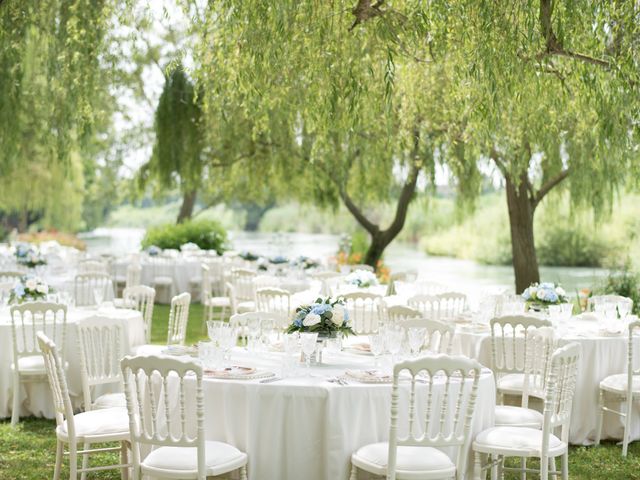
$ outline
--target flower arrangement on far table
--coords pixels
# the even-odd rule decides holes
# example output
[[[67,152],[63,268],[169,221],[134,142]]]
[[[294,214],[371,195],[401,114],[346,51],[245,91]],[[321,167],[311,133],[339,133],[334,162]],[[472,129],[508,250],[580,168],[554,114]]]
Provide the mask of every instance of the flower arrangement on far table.
[[[550,305],[556,305],[569,302],[565,291],[560,285],[550,282],[544,282],[539,284],[535,283],[531,284],[522,294],[523,299],[525,300],[528,308],[535,307],[546,307]]]
[[[155,245],[150,245],[146,250],[147,254],[150,256],[154,257],[159,255],[162,251],[159,247]]]
[[[291,263],[295,266],[298,266],[303,268],[305,270],[313,268],[316,268],[320,266],[319,262],[309,257],[303,256],[299,256]]]
[[[345,336],[355,334],[350,325],[350,321],[348,311],[344,306],[344,302],[340,299],[332,300],[330,296],[326,298],[318,298],[313,304],[300,306],[296,309],[296,313],[292,323],[286,331],[287,333],[300,332],[318,332],[320,337],[333,337],[337,332],[341,332]]]
[[[349,284],[355,285],[360,288],[366,288],[372,286],[377,286],[379,283],[376,275],[372,272],[365,270],[355,270],[347,275],[345,278],[345,282]]]
[[[287,257],[280,255],[276,255],[278,256],[271,257],[269,260],[270,263],[276,265],[289,263],[289,259]]]
[[[255,261],[259,259],[259,255],[253,253],[248,251],[243,251],[238,254],[239,257],[246,261]]]
[[[21,278],[10,292],[9,299],[9,304],[20,304],[29,301],[45,300],[47,295],[53,291],[41,278],[26,275]]]
[[[17,263],[24,266],[28,268],[33,268],[47,264],[46,258],[35,248],[31,245],[27,243],[20,243],[15,246],[15,254]]]

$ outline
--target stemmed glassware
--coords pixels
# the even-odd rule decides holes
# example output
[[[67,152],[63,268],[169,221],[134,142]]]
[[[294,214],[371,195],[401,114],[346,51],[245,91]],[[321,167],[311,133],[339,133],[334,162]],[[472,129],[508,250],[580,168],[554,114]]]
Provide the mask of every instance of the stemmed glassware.
[[[399,328],[391,328],[391,327],[386,330],[386,338],[387,348],[392,358],[392,363],[395,364],[397,355],[401,351],[402,347],[402,343],[404,335],[403,329]]]
[[[305,356],[306,366],[307,372],[307,376],[311,377],[310,365],[311,367],[311,355],[315,352],[317,345],[318,332],[304,332],[300,334],[300,338],[302,350]]]
[[[94,288],[93,291],[94,299],[96,304],[96,308],[99,309],[101,306],[103,302],[104,298],[104,289],[100,287],[96,288]]]
[[[283,377],[287,376],[294,373],[296,363],[297,363],[300,356],[301,347],[300,342],[300,335],[298,332],[294,332],[283,335],[283,347],[284,351],[283,366]]]
[[[376,367],[378,367],[379,361],[379,356],[385,352],[385,338],[383,334],[377,333],[379,334],[369,335],[370,350],[374,357],[374,363]]]
[[[407,334],[410,348],[413,356],[416,357],[419,353],[423,346],[425,339],[427,331],[425,328],[419,328],[415,327],[407,329]]]
[[[260,318],[256,317],[252,317],[248,319],[247,324],[248,349],[251,351],[255,351],[256,349],[257,339],[259,338],[261,329],[261,323]]]

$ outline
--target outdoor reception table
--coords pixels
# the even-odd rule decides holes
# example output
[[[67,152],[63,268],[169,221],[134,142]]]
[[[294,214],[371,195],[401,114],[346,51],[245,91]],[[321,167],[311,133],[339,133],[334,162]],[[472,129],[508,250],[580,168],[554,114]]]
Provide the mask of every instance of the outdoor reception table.
[[[592,444],[595,438],[598,416],[599,382],[609,375],[625,373],[627,366],[627,348],[628,336],[625,328],[620,334],[614,334],[601,330],[601,325],[593,315],[588,314],[562,321],[562,325],[555,327],[560,346],[572,342],[578,342],[582,347],[582,351],[573,405],[570,436],[570,443],[586,445]],[[491,366],[491,339],[488,325],[458,325],[454,343],[454,353],[460,353],[478,360],[484,365]],[[602,438],[622,439],[623,421],[621,417],[605,413]],[[640,406],[635,402],[632,419],[631,440],[640,438]],[[620,404],[612,402],[608,396],[607,405],[620,410]],[[640,336],[637,342],[636,348],[640,347]]]
[[[323,365],[311,367],[312,377],[306,377],[305,366],[299,365],[293,376],[269,383],[261,383],[259,379],[247,380],[215,379],[206,376],[203,385],[205,401],[205,430],[207,439],[225,441],[248,453],[249,459],[248,475],[250,479],[270,479],[303,478],[307,480],[348,480],[350,470],[350,457],[359,447],[388,439],[389,429],[391,385],[362,383],[352,379],[345,385],[327,381],[345,374],[346,369],[365,369],[373,367],[373,358],[369,356],[336,352],[331,354],[325,353]],[[472,429],[474,435],[494,424],[495,386],[492,372],[485,370],[480,379]],[[249,366],[280,375],[284,354],[275,352],[251,353],[237,347],[233,350],[231,362],[235,365]],[[424,408],[428,385],[416,383],[416,395],[420,400],[418,408]],[[442,392],[444,382],[436,379],[437,385],[434,392]],[[400,425],[406,425],[407,411],[400,414]],[[409,381],[402,388],[402,395],[409,395]],[[470,451],[467,478],[471,478],[472,467]],[[176,402],[175,395],[169,395]]]
[[[196,257],[180,257],[175,259],[170,267],[174,288],[174,292],[178,293],[183,292],[189,292],[190,281],[201,278],[201,264],[203,260]],[[144,285],[154,285],[154,267],[152,263],[143,258],[140,263],[141,269],[141,283]],[[128,263],[124,258],[116,261],[114,265],[115,275],[120,277],[125,278]]]
[[[77,323],[87,318],[98,317],[106,320],[117,319],[122,321],[126,337],[125,348],[131,351],[133,347],[144,343],[144,329],[142,316],[138,311],[125,309],[104,308],[100,310],[93,308],[76,308],[70,310],[67,315],[66,354],[66,360],[69,366],[67,372],[67,381],[72,401],[80,403],[81,395],[80,361],[78,352],[77,331]],[[0,418],[6,418],[11,416],[13,377],[11,366],[13,358],[12,336],[9,309],[5,307],[0,310]],[[48,383],[46,379],[42,382],[29,382],[21,385],[23,402],[20,416],[33,415],[53,418],[54,412]]]

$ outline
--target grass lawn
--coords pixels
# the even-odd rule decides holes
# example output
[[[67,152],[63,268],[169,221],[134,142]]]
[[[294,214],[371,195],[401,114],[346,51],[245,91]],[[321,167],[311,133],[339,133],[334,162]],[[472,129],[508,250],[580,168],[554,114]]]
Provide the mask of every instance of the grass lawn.
[[[0,421],[0,480],[41,480],[52,478],[55,459],[55,422],[51,420],[31,418],[23,418],[17,428],[11,428],[9,419]],[[621,458],[621,447],[607,441],[600,447],[572,447],[570,454],[570,478],[578,480],[604,479],[611,480],[640,480],[640,442],[635,442],[630,445],[627,459]],[[152,338],[153,343],[163,343],[166,339],[166,331],[169,313],[169,307],[165,305],[155,305]],[[191,308],[186,342],[190,344],[206,337],[206,333],[202,330],[202,305],[194,304]],[[112,470],[92,473],[88,478],[97,479],[120,479],[119,471]],[[117,461],[117,455],[111,454],[93,455],[92,465],[104,464]],[[505,478],[513,480],[520,477],[513,474],[507,474]],[[62,478],[68,478],[66,463],[62,473]],[[529,466],[535,465],[535,461],[530,461]],[[263,479],[267,480],[287,480],[285,479]],[[537,476],[529,475],[533,479]]]

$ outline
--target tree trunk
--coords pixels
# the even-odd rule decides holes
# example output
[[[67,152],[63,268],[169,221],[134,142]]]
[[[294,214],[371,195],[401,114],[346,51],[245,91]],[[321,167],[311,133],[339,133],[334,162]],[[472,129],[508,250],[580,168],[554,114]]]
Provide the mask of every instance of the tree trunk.
[[[539,271],[534,240],[534,218],[535,206],[529,196],[528,179],[525,174],[521,176],[519,185],[514,184],[510,177],[506,175],[506,189],[510,228],[513,263],[516,293],[520,293],[532,283],[540,281]]]
[[[264,205],[259,205],[255,203],[250,203],[245,206],[246,215],[244,229],[246,231],[254,232],[258,230],[260,223],[266,212],[275,206],[275,202],[269,202]]]
[[[386,248],[397,235],[399,231],[392,236],[387,235],[385,231],[371,236],[371,242],[365,256],[364,263],[377,269],[377,264],[381,259]]]
[[[188,191],[183,194],[183,199],[182,203],[177,219],[177,224],[182,223],[186,220],[191,219],[193,212],[196,200],[197,194],[197,190],[193,189]]]

